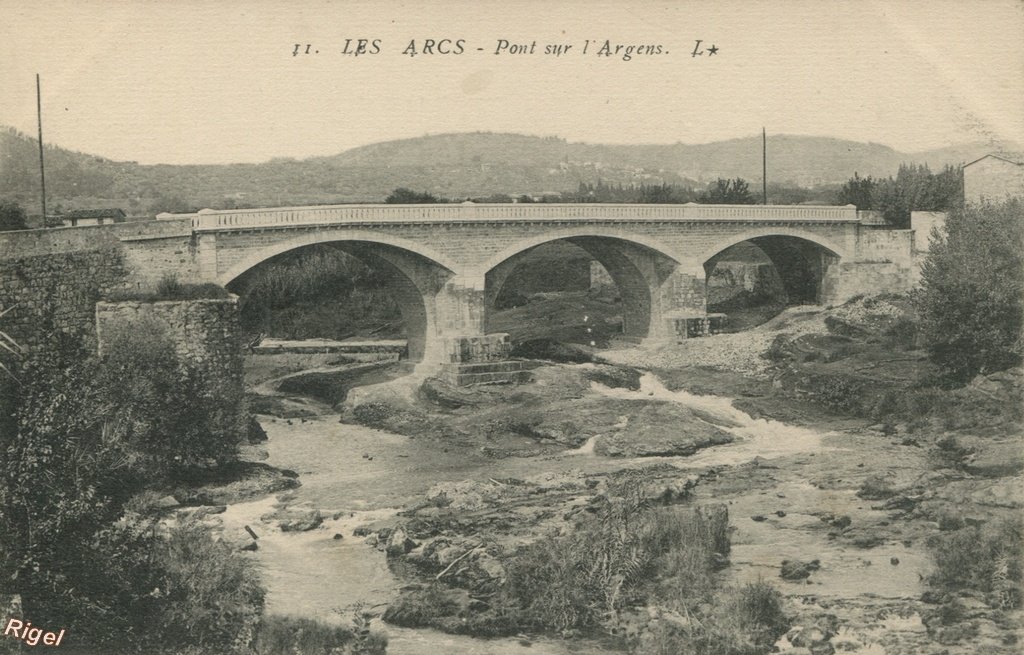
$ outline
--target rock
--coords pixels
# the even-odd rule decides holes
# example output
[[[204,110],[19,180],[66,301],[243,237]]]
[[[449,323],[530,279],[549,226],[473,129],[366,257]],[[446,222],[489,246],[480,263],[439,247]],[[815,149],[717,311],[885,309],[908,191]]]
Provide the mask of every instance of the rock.
[[[767,520],[765,516],[761,515],[753,515],[755,516],[751,516],[751,520],[755,521],[756,522],[763,522]]]
[[[815,560],[808,562],[804,562],[796,560],[784,560],[781,566],[780,577],[787,580],[801,580],[809,577],[811,573],[820,569],[820,560]]]
[[[772,464],[767,460],[760,456],[755,456],[751,463],[755,468],[774,469],[779,467],[773,464]]]
[[[267,434],[255,416],[251,416],[249,420],[246,433],[247,441],[251,444],[255,444],[264,442],[268,440]]]
[[[829,640],[815,644],[809,648],[811,655],[834,655],[835,649]]]
[[[300,532],[312,530],[317,528],[324,522],[324,516],[317,510],[286,509],[282,509],[277,511],[263,516],[260,520],[269,521],[276,521],[279,528],[285,532]]]
[[[404,555],[414,549],[418,544],[408,537],[407,533],[403,527],[396,527],[388,537],[385,548],[385,552],[390,556],[395,556]]]
[[[249,540],[245,543],[239,546],[239,550],[242,551],[253,552],[258,550],[258,545],[256,541]]]
[[[488,401],[492,396],[487,390],[474,387],[455,387],[438,378],[426,378],[419,389],[419,395],[430,404],[449,409],[456,409],[468,406],[475,406]]]
[[[156,509],[166,509],[176,507],[180,504],[174,496],[170,495],[167,495],[160,498],[153,503],[153,507]]]
[[[885,540],[883,536],[869,531],[866,531],[851,537],[851,542],[855,547],[865,549],[870,549],[882,544]]]
[[[1013,475],[1024,469],[1024,452],[1018,440],[1004,442],[995,442],[989,441],[980,445],[976,451],[965,458],[965,469],[972,474],[984,477],[999,477]]]
[[[596,364],[593,368],[584,370],[583,375],[585,379],[613,388],[622,388],[632,390],[639,390],[641,373],[637,370],[632,368],[600,364]]]
[[[641,401],[622,401],[612,404],[603,399],[600,405],[594,408],[593,414],[614,409],[616,416],[609,416],[611,429],[618,420],[618,415],[629,415],[629,428],[609,431],[602,426],[594,425],[594,430],[601,428],[593,449],[596,454],[612,457],[634,457],[690,455],[703,448],[734,442],[732,434],[700,418],[692,411],[676,403]]]
[[[333,540],[338,541],[339,541],[343,539],[343,535],[340,533],[335,533],[332,538]]]
[[[841,530],[846,528],[850,526],[853,520],[847,515],[842,515],[834,518],[829,521],[829,525],[833,527],[837,528]]]

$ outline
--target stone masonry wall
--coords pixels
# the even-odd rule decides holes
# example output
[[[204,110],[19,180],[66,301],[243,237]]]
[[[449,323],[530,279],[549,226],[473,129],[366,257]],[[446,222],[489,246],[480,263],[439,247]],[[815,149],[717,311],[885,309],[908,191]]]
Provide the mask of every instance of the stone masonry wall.
[[[145,302],[140,301],[100,302],[94,307],[99,349],[102,355],[105,336],[118,329],[123,329],[155,322],[165,329],[179,356],[195,363],[223,378],[226,384],[241,384],[243,357],[243,342],[239,320],[238,298]]]
[[[115,243],[95,249],[45,255],[39,254],[0,260],[0,308],[12,308],[0,321],[0,328],[24,348],[31,350],[60,333],[88,341],[94,336],[95,303],[113,291],[124,288],[128,278],[122,254]]]
[[[120,329],[134,329],[155,323],[163,328],[180,358],[198,365],[207,383],[215,389],[223,412],[233,418],[232,424],[242,427],[247,417],[244,395],[243,364],[243,341],[240,327],[237,296],[225,299],[144,302],[136,301],[114,302],[100,302],[95,307],[95,320],[100,354],[114,332]]]

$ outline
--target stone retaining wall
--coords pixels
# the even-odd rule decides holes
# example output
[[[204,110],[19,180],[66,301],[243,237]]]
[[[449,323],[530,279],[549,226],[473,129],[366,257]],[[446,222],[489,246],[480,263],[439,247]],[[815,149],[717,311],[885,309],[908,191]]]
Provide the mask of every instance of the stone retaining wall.
[[[102,355],[104,344],[104,335],[118,329],[129,329],[151,322],[163,327],[180,357],[198,364],[224,379],[225,384],[241,384],[244,346],[239,321],[238,298],[233,296],[226,299],[212,299],[146,302],[140,301],[100,302],[96,304],[95,313],[99,350]]]
[[[24,348],[30,350],[45,343],[56,335],[63,334],[90,341],[94,334],[94,315],[96,302],[109,293],[127,287],[128,273],[117,241],[87,250],[73,250],[48,254],[33,254],[30,247],[26,256],[0,260],[0,309],[12,308],[0,321],[0,328]]]

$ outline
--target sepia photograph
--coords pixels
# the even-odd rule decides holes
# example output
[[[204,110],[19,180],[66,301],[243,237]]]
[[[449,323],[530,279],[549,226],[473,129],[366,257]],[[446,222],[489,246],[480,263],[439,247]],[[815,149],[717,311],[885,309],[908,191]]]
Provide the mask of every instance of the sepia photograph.
[[[91,655],[1013,655],[1024,653],[1024,4],[1019,0],[766,0],[250,1],[0,0],[0,653]]]

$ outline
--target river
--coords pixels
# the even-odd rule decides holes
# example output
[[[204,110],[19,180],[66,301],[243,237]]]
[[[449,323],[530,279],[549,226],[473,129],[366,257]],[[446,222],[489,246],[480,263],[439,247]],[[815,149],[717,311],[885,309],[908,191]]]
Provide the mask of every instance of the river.
[[[401,507],[422,500],[424,493],[437,482],[481,478],[523,477],[576,470],[591,473],[666,462],[683,469],[744,464],[754,459],[808,458],[842,448],[841,435],[755,418],[733,407],[729,398],[697,395],[667,389],[650,373],[642,378],[639,392],[594,385],[594,392],[617,398],[668,400],[714,416],[735,427],[726,428],[737,438],[733,443],[707,448],[689,457],[614,459],[593,455],[592,443],[556,455],[491,459],[479,453],[452,453],[438,448],[437,443],[340,422],[336,413],[299,420],[259,416],[267,434],[268,464],[298,471],[302,484],[288,505],[318,508],[329,517],[320,529],[302,533],[284,533],[259,520],[277,501],[274,497],[230,506],[221,517],[227,530],[241,530],[243,525],[253,526],[260,538],[256,557],[264,574],[268,612],[320,618],[330,622],[347,622],[352,607],[379,608],[395,597],[402,583],[388,570],[385,555],[352,534],[356,527],[394,515]],[[822,490],[798,479],[786,479],[773,490],[775,504],[786,507],[787,520],[749,521],[745,514],[760,511],[767,494],[761,490],[731,499],[730,514],[734,529],[729,582],[743,582],[778,576],[779,558],[806,559],[809,552],[822,561],[822,575],[816,576],[815,595],[845,597],[869,594],[898,598],[919,592],[919,574],[925,565],[920,555],[895,543],[870,550],[870,559],[880,562],[898,557],[904,566],[871,569],[864,557],[826,540],[820,530],[813,530],[822,506],[844,515],[864,508],[850,490]],[[388,653],[516,654],[537,653],[556,655],[600,651],[598,643],[514,638],[487,640],[444,634],[436,631],[382,626],[389,639]]]

